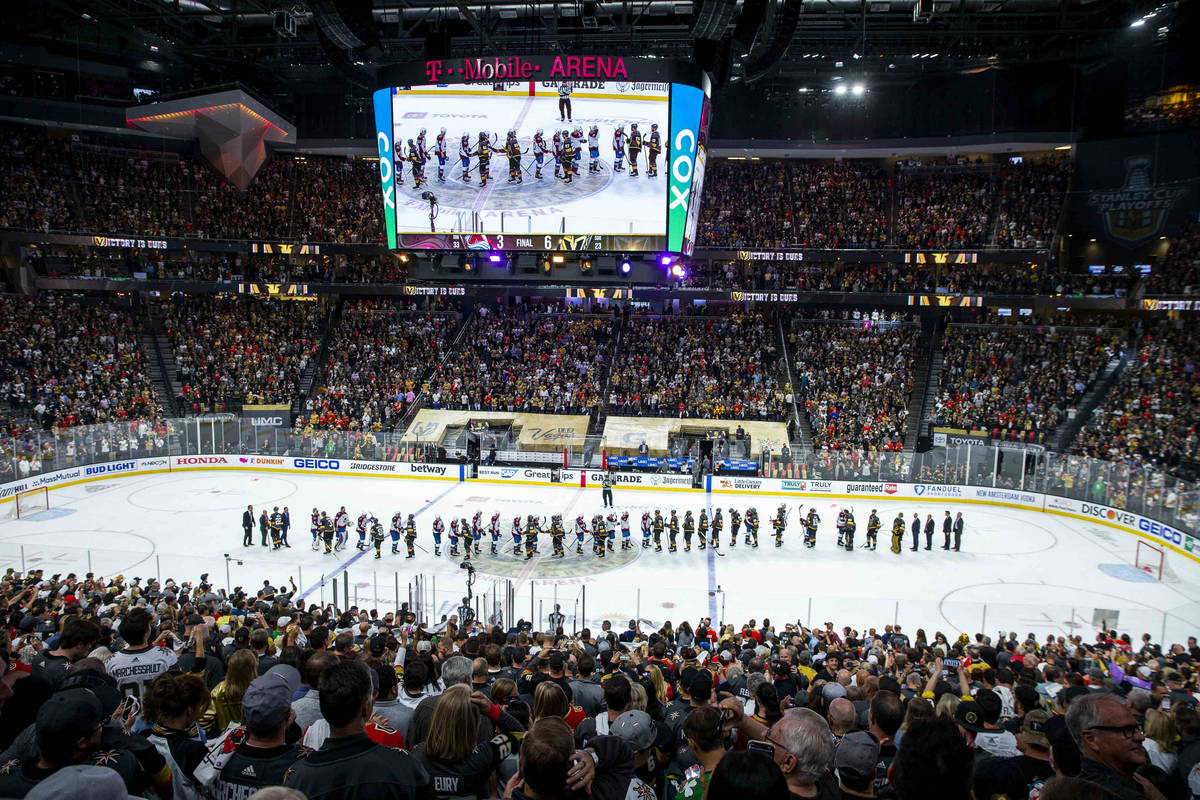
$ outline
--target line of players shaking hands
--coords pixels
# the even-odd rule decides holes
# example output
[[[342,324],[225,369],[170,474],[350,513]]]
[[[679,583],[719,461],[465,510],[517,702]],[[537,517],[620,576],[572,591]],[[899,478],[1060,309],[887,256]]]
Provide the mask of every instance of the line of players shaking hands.
[[[480,130],[477,143],[473,147],[466,132],[461,136],[459,151],[463,182],[469,181],[471,158],[477,159],[481,187],[485,186],[490,176],[490,160],[493,153],[507,157],[509,162],[509,182],[523,183],[522,156],[531,150],[522,148],[515,130],[509,130],[503,147],[496,147],[496,136]],[[585,141],[582,127],[576,126],[572,132],[553,130],[552,146],[548,146],[542,129],[537,129],[533,139],[535,178],[541,179],[543,163],[547,156],[553,156],[556,178],[561,177],[569,183],[578,172]],[[647,151],[648,168],[647,176],[652,178],[658,175],[657,156],[663,151],[657,123],[651,124],[651,131],[643,137],[636,123],[631,123],[629,135],[625,133],[623,124],[615,128],[613,137],[614,171],[623,172],[627,142],[631,178],[638,176],[639,154],[644,147]],[[449,156],[446,130],[443,126],[438,133],[433,151],[426,149],[426,129],[422,127],[416,139],[408,139],[405,160],[409,162],[414,189],[429,183],[425,173],[425,164],[434,156],[438,161],[438,182],[445,182],[445,171]],[[589,173],[600,171],[599,127],[593,124],[589,129],[586,140],[590,160]],[[403,186],[403,175],[398,170],[397,182]]]
[[[725,521],[721,507],[716,509],[710,520],[706,508],[695,518],[689,509],[680,521],[677,510],[671,509],[667,519],[657,507],[652,515],[647,509],[641,518],[642,548],[662,552],[665,532],[669,553],[678,551],[677,538],[682,531],[684,552],[690,552],[695,536],[700,550],[720,547]],[[479,555],[485,531],[491,536],[490,554],[500,554],[501,513],[495,512],[485,530],[482,511],[477,511],[472,520],[451,517],[448,530],[440,514],[433,519],[434,556],[440,556],[443,536],[448,536],[450,556],[463,556]],[[574,533],[576,554],[583,554],[585,539],[592,539],[592,555],[602,558],[615,550],[618,527],[621,532],[621,550],[634,550],[629,511],[594,514],[589,527],[583,514],[576,516]],[[393,554],[399,554],[400,538],[404,538],[407,558],[414,558],[417,533],[414,514],[395,513],[387,534],[378,518],[366,511],[357,519],[358,549],[366,552],[373,544],[377,559],[382,557],[382,546],[390,534]],[[524,519],[515,515],[511,529],[513,555],[532,559],[538,552],[539,535],[550,535],[553,548],[551,558],[565,558],[564,541],[568,535],[562,514],[552,514],[547,525],[546,517],[530,514]],[[313,550],[318,550],[323,540],[326,554],[345,547],[350,519],[344,507],[332,518],[314,508],[312,522]],[[729,508],[730,547],[735,547],[744,522],[744,545],[758,548],[759,518],[757,510],[750,506],[743,517],[736,508]],[[853,551],[857,525],[852,508],[842,508],[837,516],[837,547]],[[815,507],[799,518],[805,547],[815,548],[820,517]],[[781,504],[770,522],[777,548],[782,546],[789,511],[786,504]],[[882,523],[873,508],[867,523],[864,549],[875,550]],[[907,527],[902,511],[893,520],[890,550],[898,554]],[[962,528],[961,515],[953,526],[956,552]],[[930,516],[924,527],[929,550],[932,538],[933,522]],[[913,541],[915,551],[920,519],[914,514]],[[952,526],[945,525],[947,550]]]

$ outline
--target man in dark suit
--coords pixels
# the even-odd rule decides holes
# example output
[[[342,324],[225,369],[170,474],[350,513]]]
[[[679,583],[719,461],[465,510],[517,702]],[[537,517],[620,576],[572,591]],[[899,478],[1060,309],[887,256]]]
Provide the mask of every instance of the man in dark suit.
[[[254,512],[251,504],[243,514],[242,526],[244,531],[243,544],[244,547],[253,546],[252,536],[254,527]]]
[[[911,525],[912,544],[911,551],[917,551],[919,548],[919,538],[922,526],[918,514],[914,512]]]
[[[936,525],[932,515],[928,515],[924,526],[924,530],[926,542],[925,550],[932,550],[932,542]]]
[[[288,532],[291,526],[289,509],[285,506],[283,510],[282,517],[281,540],[284,547],[290,547],[288,540]]]
[[[950,550],[951,535],[953,527],[953,521],[951,517],[951,513],[947,510],[944,517],[943,523],[944,543],[942,549],[945,550]]]
[[[961,512],[958,512],[954,521],[953,527],[954,537],[954,551],[958,552],[960,548],[961,536],[963,531],[964,523]]]

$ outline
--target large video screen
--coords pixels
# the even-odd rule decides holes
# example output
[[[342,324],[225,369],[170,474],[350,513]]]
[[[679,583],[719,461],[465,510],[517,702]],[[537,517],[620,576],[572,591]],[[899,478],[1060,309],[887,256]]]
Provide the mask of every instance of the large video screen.
[[[394,87],[376,91],[374,100],[387,233],[391,247],[451,249],[690,251],[694,238],[705,152],[708,101],[702,89],[678,83],[625,81],[507,81]]]

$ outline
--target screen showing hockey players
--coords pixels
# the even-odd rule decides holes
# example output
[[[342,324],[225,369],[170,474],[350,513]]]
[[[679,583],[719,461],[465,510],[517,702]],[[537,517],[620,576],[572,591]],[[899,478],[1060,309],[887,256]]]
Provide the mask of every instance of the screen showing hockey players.
[[[537,249],[549,235],[595,235],[614,248],[663,247],[667,237],[671,84],[649,82],[522,82],[490,84],[450,84],[391,89],[389,108],[376,104],[383,158],[385,127],[390,121],[393,159],[395,232],[402,244],[415,242],[414,234],[441,236],[459,234],[469,248],[485,236],[489,247]],[[389,188],[384,175],[385,208]],[[694,130],[699,120],[687,122]]]

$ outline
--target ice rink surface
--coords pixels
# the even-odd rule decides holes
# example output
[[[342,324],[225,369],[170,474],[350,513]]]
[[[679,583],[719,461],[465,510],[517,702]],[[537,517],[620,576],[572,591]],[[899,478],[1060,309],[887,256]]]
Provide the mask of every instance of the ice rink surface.
[[[206,571],[216,587],[241,586],[252,591],[268,579],[274,586],[294,578],[309,603],[333,600],[332,578],[339,578],[339,598],[348,582],[350,603],[386,611],[407,600],[416,574],[424,575],[424,608],[450,614],[465,594],[465,571],[447,554],[433,556],[431,525],[436,514],[448,519],[501,511],[501,557],[491,557],[486,532],[474,590],[492,612],[500,601],[506,623],[515,617],[544,619],[558,602],[572,627],[577,620],[595,627],[606,618],[619,630],[635,617],[656,625],[707,616],[739,625],[750,618],[868,628],[898,621],[911,633],[918,627],[953,634],[978,631],[1093,635],[1096,610],[1123,632],[1181,642],[1200,631],[1200,566],[1168,550],[1161,583],[1134,568],[1136,537],[1107,527],[1056,515],[981,505],[915,501],[870,502],[829,499],[814,501],[822,520],[815,550],[802,545],[795,498],[615,489],[617,510],[629,509],[636,552],[617,551],[603,560],[574,552],[573,518],[601,511],[600,489],[407,479],[242,472],[195,471],[114,479],[52,490],[49,510],[0,524],[0,566],[64,572],[168,578],[194,582]],[[309,516],[314,505],[333,514],[343,504],[354,521],[363,510],[373,512],[387,526],[394,512],[416,513],[419,551],[413,560],[391,555],[389,538],[381,561],[356,550],[353,526],[346,550],[328,556],[310,549]],[[642,510],[709,510],[724,507],[726,520],[720,551],[697,549],[669,554],[640,549]],[[529,562],[511,555],[513,516],[565,514],[568,558],[549,559],[550,537],[540,537],[541,555]],[[291,549],[273,551],[259,545],[242,548],[241,514],[247,505],[291,508]],[[888,531],[897,512],[932,514],[939,524],[932,551],[909,552],[910,533],[900,554],[890,552]],[[849,503],[858,521],[857,547],[864,543],[867,516],[876,507],[884,524],[877,551],[837,549],[834,525],[841,503]],[[728,509],[755,506],[762,521],[758,549],[729,545]],[[941,520],[944,510],[964,512],[963,552],[941,551]],[[776,549],[768,522],[783,499],[790,509],[784,547]],[[512,609],[502,608],[509,580],[516,598]]]
[[[666,235],[667,172],[664,152],[660,157],[658,178],[647,177],[647,150],[642,150],[638,177],[632,177],[627,159],[624,172],[613,172],[613,131],[621,124],[628,135],[631,123],[637,123],[644,137],[649,137],[651,123],[658,123],[664,149],[667,145],[669,109],[665,93],[659,100],[574,97],[572,122],[559,119],[557,96],[396,95],[394,135],[398,151],[407,154],[407,142],[426,128],[426,147],[432,152],[439,130],[445,126],[448,156],[444,183],[438,182],[436,156],[424,166],[428,185],[413,189],[410,165],[404,165],[403,185],[396,185],[397,231],[412,233],[429,233],[429,204],[419,196],[428,189],[437,196],[440,210],[435,225],[438,233],[471,231],[472,214],[479,214],[483,232],[512,234],[635,234]],[[495,135],[492,145],[502,149],[508,129],[516,131],[523,150],[523,183],[508,183],[508,158],[498,153],[491,157],[489,184],[481,188],[477,159],[472,157],[469,179],[463,182],[459,156],[461,135],[467,134],[472,148],[476,148],[480,131]],[[600,172],[588,173],[589,156],[585,146],[577,174],[570,185],[554,177],[553,132],[582,126],[585,136],[593,123],[599,127]],[[540,127],[550,154],[546,155],[540,180],[535,177],[532,137]]]

